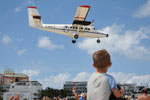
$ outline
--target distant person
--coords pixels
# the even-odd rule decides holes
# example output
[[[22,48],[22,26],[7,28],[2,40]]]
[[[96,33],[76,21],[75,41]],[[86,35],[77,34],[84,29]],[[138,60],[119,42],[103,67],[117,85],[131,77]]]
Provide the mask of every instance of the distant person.
[[[81,93],[79,100],[85,100],[85,93]]]
[[[12,95],[9,99],[10,100],[19,100],[20,97],[18,92],[16,96]]]
[[[129,100],[137,100],[135,96],[136,95],[132,95],[131,99]]]
[[[73,88],[73,92],[75,96],[75,100],[86,100],[85,93],[81,93],[81,95],[79,96],[76,91],[76,88],[78,84],[76,84]]]
[[[115,97],[119,98],[119,97],[123,96],[124,91],[123,89],[119,90],[118,91],[117,85],[114,78],[112,78],[114,77],[108,74],[106,74],[108,69],[109,68],[110,68],[112,64],[110,56],[108,52],[104,49],[98,51],[93,54],[93,65],[96,69],[96,73],[95,71],[90,77],[88,83],[87,92],[88,90],[87,96],[87,100],[109,100],[109,98],[111,94],[112,93],[113,93]]]
[[[147,89],[145,87],[142,91],[142,95],[138,97],[138,100],[150,100],[150,96],[147,96]]]
[[[80,97],[78,95],[76,91],[76,88],[78,84],[77,84],[73,87],[73,91],[75,98],[75,100],[79,100]]]
[[[10,100],[20,100],[20,97],[18,92],[16,96],[12,95],[9,99]],[[51,99],[47,97],[43,97],[43,99],[41,100],[51,100]]]

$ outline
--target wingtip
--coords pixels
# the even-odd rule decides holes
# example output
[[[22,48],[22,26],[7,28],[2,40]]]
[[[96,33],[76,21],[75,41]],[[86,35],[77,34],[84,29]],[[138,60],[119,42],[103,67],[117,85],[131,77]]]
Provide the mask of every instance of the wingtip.
[[[28,8],[32,8],[36,9],[36,7],[32,6],[28,6]]]
[[[80,7],[90,8],[90,6],[88,5],[81,5]]]

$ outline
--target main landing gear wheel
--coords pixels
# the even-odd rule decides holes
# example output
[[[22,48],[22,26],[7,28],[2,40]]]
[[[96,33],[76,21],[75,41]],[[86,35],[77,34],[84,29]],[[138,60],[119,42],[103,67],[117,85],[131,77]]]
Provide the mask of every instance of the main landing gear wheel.
[[[97,41],[97,43],[100,43],[101,42],[99,38]]]
[[[77,35],[79,34],[75,34],[74,37],[76,39],[78,39],[79,36]]]
[[[72,43],[76,43],[76,40],[72,40]]]

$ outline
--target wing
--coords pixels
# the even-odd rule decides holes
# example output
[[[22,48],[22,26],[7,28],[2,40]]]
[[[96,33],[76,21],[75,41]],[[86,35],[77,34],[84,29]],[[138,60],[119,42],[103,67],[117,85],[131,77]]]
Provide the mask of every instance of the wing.
[[[77,9],[74,19],[73,26],[74,24],[78,25],[82,25],[87,24],[85,20],[90,9],[90,6],[86,5],[81,5],[83,6],[79,6]]]

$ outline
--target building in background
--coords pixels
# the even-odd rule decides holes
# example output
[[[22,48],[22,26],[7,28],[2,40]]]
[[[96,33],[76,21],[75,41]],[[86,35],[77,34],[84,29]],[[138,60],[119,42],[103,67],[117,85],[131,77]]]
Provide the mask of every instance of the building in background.
[[[0,86],[4,89],[8,90],[11,84],[15,82],[28,81],[29,81],[29,78],[26,74],[22,73],[16,73],[13,71],[8,69],[6,70],[5,70],[3,74],[0,74]]]
[[[8,100],[11,95],[17,95],[18,92],[20,96],[20,100],[40,100],[40,94],[42,89],[42,85],[37,81],[29,81],[27,82],[17,82],[13,83],[10,87],[9,92],[5,92],[3,96],[3,100]]]
[[[140,85],[133,84],[129,84],[125,83],[123,84],[124,83],[120,84],[117,85],[121,86],[119,87],[124,89],[124,95],[126,95],[130,96],[135,95],[136,97],[141,94],[141,92],[143,88],[147,88],[149,90],[148,95],[150,95],[150,87],[142,85],[138,86]],[[78,85],[76,89],[77,94],[80,95],[82,93],[87,93],[87,82],[76,82],[68,81],[66,82],[65,82],[64,86],[64,90],[68,90],[68,94],[74,95],[72,91],[74,86],[77,84],[78,84]]]
[[[72,93],[73,87],[77,84],[78,84],[76,90],[77,94],[86,93],[87,93],[87,82],[76,82],[70,81],[66,81],[63,88],[65,89],[63,90],[71,91],[72,96],[73,95],[73,91]]]

